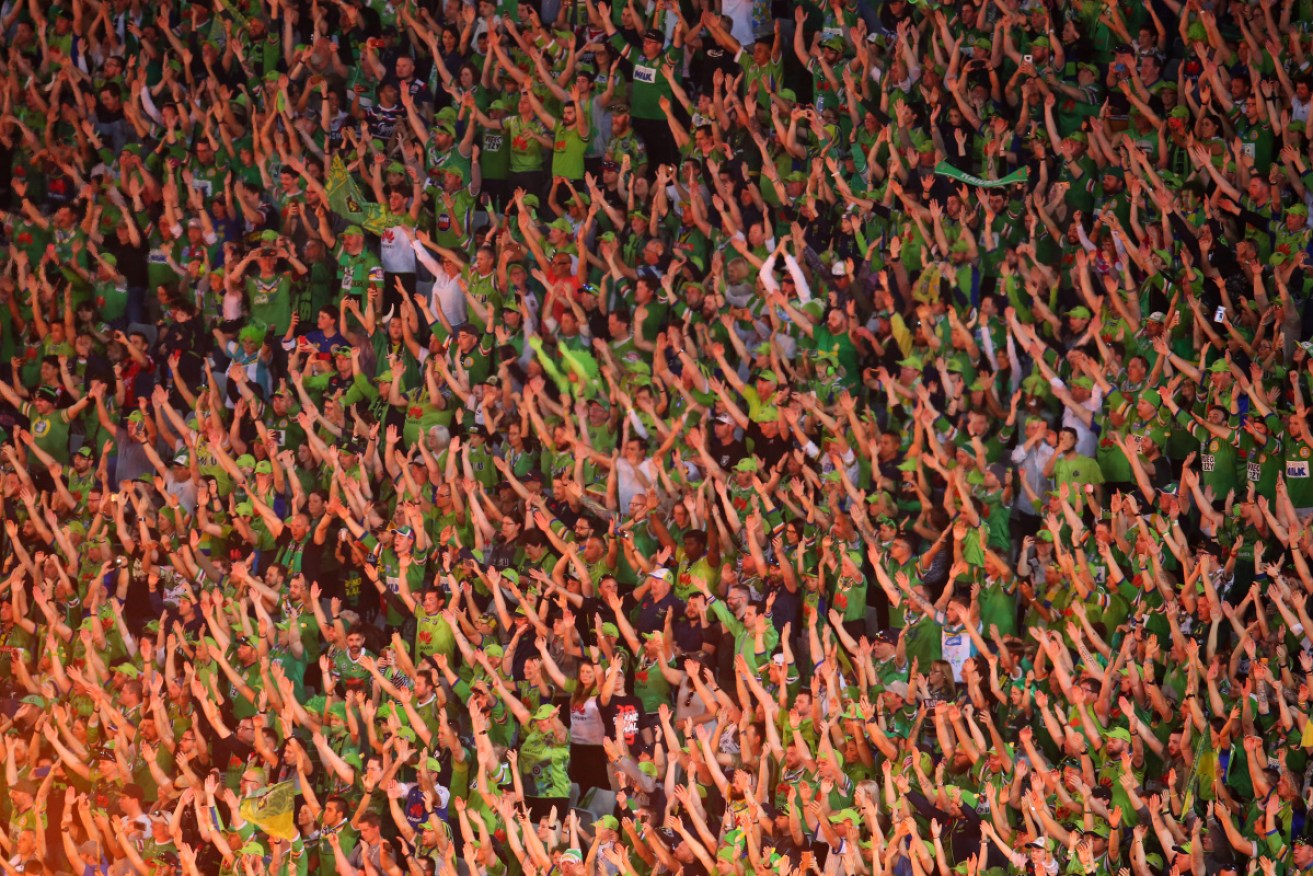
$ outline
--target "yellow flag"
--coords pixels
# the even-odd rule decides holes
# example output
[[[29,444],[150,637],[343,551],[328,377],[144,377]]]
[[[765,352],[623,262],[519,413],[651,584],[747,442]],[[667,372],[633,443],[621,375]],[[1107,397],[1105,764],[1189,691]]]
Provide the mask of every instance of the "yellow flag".
[[[397,217],[391,217],[384,206],[371,202],[364,196],[339,155],[334,155],[325,175],[324,186],[331,209],[350,222],[360,226],[376,235],[383,235],[391,225],[401,224]]]
[[[241,802],[239,809],[240,815],[246,820],[273,837],[289,841],[295,839],[299,834],[294,822],[295,800],[297,792],[294,784],[290,781],[275,784],[253,794]]]
[[[1313,747],[1313,719],[1306,722],[1303,730],[1301,740],[1301,747],[1308,749]]]

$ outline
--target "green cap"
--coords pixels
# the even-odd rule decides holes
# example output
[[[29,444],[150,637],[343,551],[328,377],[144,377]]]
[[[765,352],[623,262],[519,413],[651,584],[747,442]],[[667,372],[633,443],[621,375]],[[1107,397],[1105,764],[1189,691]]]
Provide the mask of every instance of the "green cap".
[[[556,716],[560,707],[545,704],[539,706],[537,710],[533,713],[533,720],[548,720]]]
[[[1110,739],[1118,739],[1128,743],[1132,741],[1131,735],[1128,729],[1123,727],[1113,727],[1104,732],[1105,738]]]

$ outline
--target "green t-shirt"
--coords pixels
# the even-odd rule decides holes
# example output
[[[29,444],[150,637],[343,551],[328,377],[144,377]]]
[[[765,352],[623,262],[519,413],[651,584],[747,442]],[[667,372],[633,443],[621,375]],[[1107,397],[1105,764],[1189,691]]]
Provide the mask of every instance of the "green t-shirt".
[[[427,657],[439,653],[449,658],[453,656],[455,648],[454,632],[440,614],[429,615],[421,604],[417,604],[415,610],[417,624],[414,654],[414,662],[418,665]]]
[[[1100,485],[1104,483],[1103,473],[1097,462],[1092,458],[1077,453],[1073,453],[1068,456],[1058,458],[1054,468],[1053,477],[1055,484],[1060,485],[1065,484],[1074,490],[1078,490],[1087,485]]]
[[[535,118],[526,120],[519,116],[512,116],[502,121],[503,129],[510,137],[509,172],[514,173],[541,171],[544,166],[543,148],[540,142],[528,132],[532,131],[540,135],[545,135],[546,131],[539,120]]]
[[[510,150],[504,130],[483,129],[480,140],[480,167],[483,179],[494,180],[503,180],[507,178],[510,168]]]
[[[584,173],[584,160],[590,139],[581,136],[576,125],[569,125],[560,121],[555,132],[552,167],[553,175],[573,180],[582,180]]]
[[[22,413],[29,418],[29,429],[38,447],[63,465],[69,465],[69,434],[71,422],[67,410],[55,409],[43,417],[37,413],[33,403],[27,403],[22,406]],[[29,465],[38,470],[45,469],[34,454],[29,454]]]

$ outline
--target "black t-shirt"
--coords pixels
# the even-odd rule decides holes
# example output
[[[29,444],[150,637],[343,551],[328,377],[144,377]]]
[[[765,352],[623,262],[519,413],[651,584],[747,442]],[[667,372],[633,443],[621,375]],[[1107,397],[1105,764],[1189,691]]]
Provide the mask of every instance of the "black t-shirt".
[[[311,520],[311,534],[302,551],[301,562],[301,570],[308,582],[321,581],[334,576],[340,565],[337,561],[335,549],[342,525],[338,522],[331,523],[323,545],[315,544],[313,533],[319,524],[319,520]]]
[[[722,442],[713,433],[709,436],[708,445],[709,455],[721,468],[727,471],[732,470],[737,463],[748,456],[746,444],[743,439],[736,438],[728,442]]]
[[[759,457],[767,467],[773,467],[793,448],[793,439],[786,436],[782,433],[772,438],[765,435],[758,424],[752,422],[746,436],[752,441],[754,454]]]
[[[672,630],[677,648],[682,653],[695,653],[701,651],[705,638],[704,628],[700,622],[692,621],[681,615],[673,619]]]
[[[145,624],[160,617],[164,610],[163,595],[159,588],[152,592],[149,587],[142,548],[138,545],[125,559],[129,573],[129,583],[124,604],[124,620],[129,630],[135,635],[139,635],[144,628]]]
[[[672,591],[659,601],[652,600],[650,593],[639,605],[639,609],[634,628],[640,635],[657,631],[663,629],[667,610],[673,611],[673,616],[677,618],[684,613],[684,603]]]
[[[117,260],[117,268],[124,276],[127,286],[131,288],[147,288],[147,269],[149,250],[143,241],[141,246],[133,246],[130,241],[126,243],[120,241],[117,234],[106,240],[104,250],[115,256]]]
[[[646,714],[641,702],[637,697],[630,695],[624,696],[612,696],[608,704],[600,709],[605,731],[609,737],[614,735],[616,717],[621,717],[624,721],[625,743],[632,748],[639,743],[638,734]]]

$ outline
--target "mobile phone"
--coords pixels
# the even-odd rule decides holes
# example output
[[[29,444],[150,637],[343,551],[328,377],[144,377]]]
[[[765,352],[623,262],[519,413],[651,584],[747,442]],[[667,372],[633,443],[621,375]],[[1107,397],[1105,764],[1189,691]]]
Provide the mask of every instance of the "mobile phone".
[[[1213,320],[1216,323],[1222,323],[1226,314],[1226,306],[1219,306],[1215,312]]]
[[[1030,54],[1024,54],[1023,57],[1023,61],[1028,64],[1033,63],[1033,56]]]

